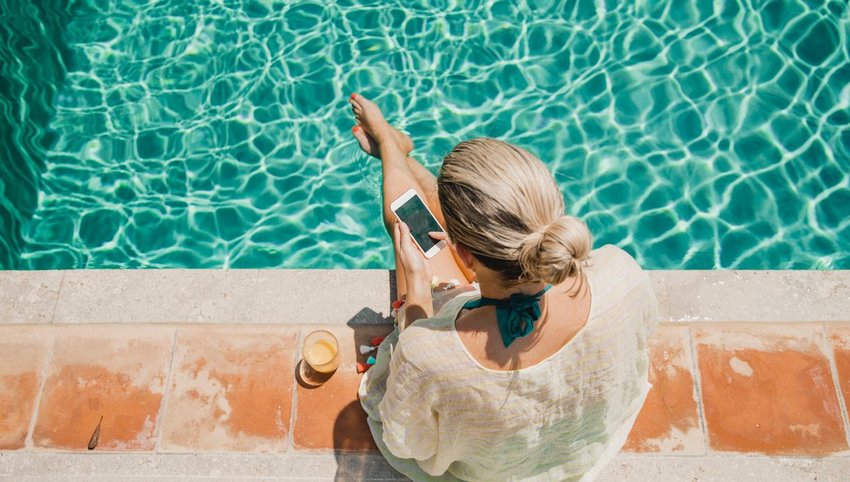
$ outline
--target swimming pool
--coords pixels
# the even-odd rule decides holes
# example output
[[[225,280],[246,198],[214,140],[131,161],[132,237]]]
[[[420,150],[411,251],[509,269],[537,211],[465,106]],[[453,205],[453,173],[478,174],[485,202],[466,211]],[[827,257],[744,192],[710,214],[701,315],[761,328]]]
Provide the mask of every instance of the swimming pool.
[[[436,172],[441,158],[457,141],[476,136],[498,137],[529,148],[549,165],[565,194],[570,212],[588,221],[597,245],[613,242],[632,253],[650,269],[849,269],[850,261],[850,16],[844,1],[526,1],[378,1],[298,2],[238,0],[90,0],[73,2],[0,0],[0,128],[0,172],[0,267],[21,269],[145,267],[234,268],[386,268],[392,265],[391,247],[379,217],[379,165],[359,152],[350,136],[352,120],[345,101],[353,91],[375,98],[391,121],[409,132],[417,145],[413,154]]]

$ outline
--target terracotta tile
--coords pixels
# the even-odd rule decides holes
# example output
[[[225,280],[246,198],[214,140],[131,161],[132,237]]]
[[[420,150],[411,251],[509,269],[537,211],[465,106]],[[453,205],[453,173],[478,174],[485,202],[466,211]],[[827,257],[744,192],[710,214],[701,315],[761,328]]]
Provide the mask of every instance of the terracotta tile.
[[[34,408],[34,404],[39,387],[51,340],[50,329],[33,326],[10,327],[0,327],[0,450],[8,450],[19,449],[24,447]]]
[[[830,339],[837,369],[837,377],[839,381],[839,387],[842,392],[846,408],[850,413],[850,325],[830,328]]]
[[[290,421],[294,364],[297,330],[285,327],[254,327],[240,325],[228,327],[207,327],[179,330],[171,386],[163,423],[161,448],[170,451],[200,451],[204,450],[278,452],[285,450]]]
[[[769,325],[757,327],[715,327],[694,329],[709,444],[711,448],[724,451],[755,452],[770,454],[793,454],[820,455],[848,449],[843,424],[828,361],[821,349],[819,327]]]
[[[704,453],[705,444],[700,426],[697,403],[694,393],[694,378],[692,372],[692,355],[689,340],[689,332],[687,327],[661,325],[650,340],[650,351],[651,363],[649,379],[653,386],[624,447],[625,451],[693,454]]]
[[[165,387],[173,340],[174,329],[133,326],[116,327],[90,326],[56,328],[53,354],[33,436],[34,445],[38,447],[85,450],[101,416],[103,420],[97,450],[153,450],[155,443],[156,424]]]
[[[325,329],[334,333],[339,342],[341,359],[339,368],[329,380],[317,388],[306,388],[300,385],[296,386],[296,415],[293,432],[293,443],[296,448],[307,449],[330,449],[362,451],[376,449],[363,411],[357,398],[357,391],[361,375],[356,373],[356,364],[358,360],[365,361],[366,356],[359,354],[358,348],[360,344],[367,344],[372,336],[384,335],[392,331],[389,325],[358,325],[353,329],[349,327],[310,327],[303,329],[301,339],[314,329]]]

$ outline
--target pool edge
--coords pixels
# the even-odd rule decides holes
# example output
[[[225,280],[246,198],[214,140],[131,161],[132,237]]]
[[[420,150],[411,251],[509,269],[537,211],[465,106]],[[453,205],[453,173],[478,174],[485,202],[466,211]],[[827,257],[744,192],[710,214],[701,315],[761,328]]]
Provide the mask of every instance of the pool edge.
[[[341,324],[371,324],[390,323],[390,304],[394,294],[394,272],[390,270],[177,270],[98,270],[0,271],[0,324],[161,323]],[[850,270],[822,271],[742,271],[676,271],[648,271],[659,302],[660,321],[676,323],[755,322],[850,322]]]

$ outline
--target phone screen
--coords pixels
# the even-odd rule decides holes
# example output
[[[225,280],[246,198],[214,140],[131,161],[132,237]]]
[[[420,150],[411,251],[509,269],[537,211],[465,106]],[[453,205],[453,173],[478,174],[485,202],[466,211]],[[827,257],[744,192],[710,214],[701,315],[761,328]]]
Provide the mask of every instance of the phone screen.
[[[425,253],[439,242],[431,238],[428,233],[435,231],[442,231],[442,229],[428,209],[423,203],[418,195],[415,195],[394,211],[400,220],[407,224],[413,237]]]

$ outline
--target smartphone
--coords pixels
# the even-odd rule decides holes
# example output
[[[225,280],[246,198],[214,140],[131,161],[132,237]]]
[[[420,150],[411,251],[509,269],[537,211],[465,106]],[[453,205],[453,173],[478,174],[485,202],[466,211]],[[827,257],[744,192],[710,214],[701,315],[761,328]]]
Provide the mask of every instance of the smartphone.
[[[428,233],[444,231],[438,222],[414,189],[409,189],[391,203],[390,208],[397,218],[408,226],[415,242],[426,258],[431,258],[447,245],[444,241],[438,241],[431,238]]]

